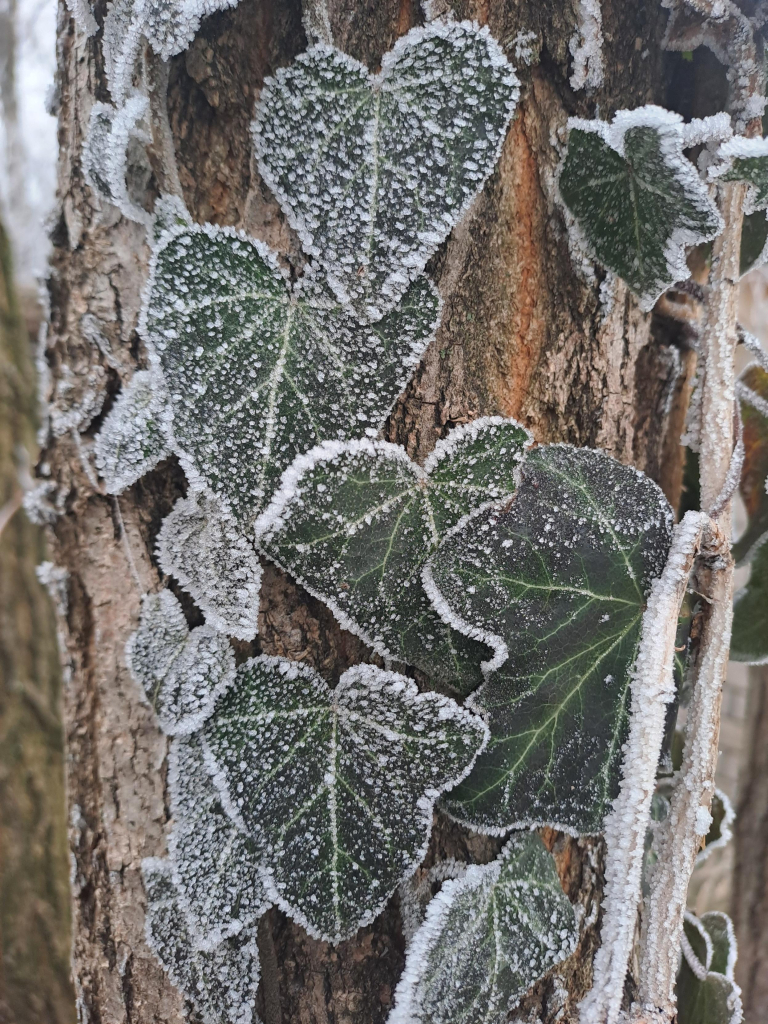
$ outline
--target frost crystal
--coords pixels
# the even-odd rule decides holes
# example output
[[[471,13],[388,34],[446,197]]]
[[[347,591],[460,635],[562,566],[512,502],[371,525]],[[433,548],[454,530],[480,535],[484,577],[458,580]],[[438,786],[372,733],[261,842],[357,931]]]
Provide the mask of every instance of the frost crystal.
[[[234,682],[234,654],[227,640],[208,626],[197,627],[190,632],[178,601],[169,590],[143,596],[139,626],[126,643],[126,662],[135,681],[141,685],[158,717],[160,726],[167,735],[183,735],[196,731],[211,714],[217,697]]]
[[[638,296],[642,310],[650,310],[659,296],[673,283],[691,276],[685,261],[685,248],[716,237],[723,227],[722,218],[691,163],[683,156],[684,126],[680,116],[655,106],[645,106],[632,111],[618,111],[611,123],[571,118],[568,150],[558,183],[564,202],[577,221],[596,259],[623,279]]]
[[[395,993],[395,1005],[387,1024],[501,1024],[533,983],[573,952],[579,936],[574,910],[563,891],[552,859],[537,834],[514,835],[497,860],[485,866],[471,865],[459,880],[447,882],[428,907],[426,919],[409,948],[405,968]]]
[[[732,825],[735,818],[735,810],[728,796],[721,789],[715,789],[712,800],[711,809],[711,825],[706,835],[703,849],[697,855],[696,864],[703,863],[715,849],[721,849],[728,845],[732,838]]]
[[[596,89],[602,84],[604,76],[602,53],[603,40],[601,0],[579,0],[577,7],[578,28],[569,45],[573,60],[573,72],[570,79],[571,87],[578,90],[583,88]]]
[[[274,883],[277,904],[313,935],[336,943],[375,918],[404,877],[411,873],[425,854],[432,823],[432,808],[439,794],[464,778],[488,736],[483,722],[442,695],[419,693],[413,681],[365,664],[346,671],[332,691],[313,670],[298,663],[262,656],[239,666],[236,686],[220,701],[204,732],[208,754],[218,771],[215,777],[229,813],[239,820],[256,843]]]
[[[194,489],[209,489],[227,502],[239,523],[249,526],[270,499],[282,473],[295,456],[323,440],[377,433],[434,333],[441,313],[436,290],[423,278],[413,283],[397,308],[375,325],[362,325],[310,273],[291,291],[274,255],[265,245],[229,230],[205,225],[165,235],[155,256],[140,324],[155,365],[161,365],[170,395],[175,447]]]
[[[147,226],[151,223],[151,215],[132,201],[126,183],[127,151],[130,141],[136,139],[141,142],[149,142],[149,134],[142,124],[148,112],[149,102],[145,95],[135,94],[126,99],[118,110],[104,103],[95,103],[91,111],[88,133],[83,147],[83,167],[86,181],[102,198],[118,207],[125,217]]]
[[[176,886],[178,902],[185,915],[187,926],[197,948],[212,950],[226,938],[238,934],[243,930],[255,935],[257,922],[270,905],[261,876],[258,858],[252,841],[235,827],[224,811],[205,762],[201,739],[196,735],[174,739],[169,756],[169,783],[174,824],[169,840],[173,880]]]
[[[177,502],[171,514],[164,520],[157,542],[158,561],[164,572],[176,578],[191,595],[204,613],[208,625],[222,633],[244,640],[251,640],[258,631],[259,595],[262,573],[257,554],[231,517],[221,509],[220,503],[204,494],[194,494]]]
[[[150,371],[138,371],[120,395],[104,421],[94,443],[94,455],[97,468],[105,482],[107,493],[118,494],[152,469],[170,453],[167,437],[168,400],[158,374]]]
[[[187,927],[173,880],[170,861],[157,858],[148,858],[142,861],[142,872],[147,898],[146,937],[147,943],[174,983],[184,995],[203,1024],[259,1024],[254,1009],[260,974],[257,944],[253,936],[244,931],[237,936],[227,939],[211,951],[196,949]]]
[[[380,75],[373,77],[363,65],[330,46],[318,44],[265,83],[256,112],[253,136],[261,173],[278,198],[307,253],[317,258],[336,297],[373,321],[392,310],[481,189],[495,165],[519,95],[519,83],[510,64],[487,30],[469,22],[437,22],[409,31],[383,59]]]
[[[506,499],[514,492],[516,476],[525,449],[532,441],[527,431],[514,421],[498,417],[479,420],[455,430],[438,444],[422,471],[400,447],[380,441],[327,442],[299,458],[284,474],[280,489],[257,525],[260,546],[308,590],[327,604],[342,623],[383,656],[417,666],[435,680],[445,683],[467,693],[481,683],[480,663],[489,656],[488,648],[446,626],[432,608],[421,584],[422,566],[448,531],[465,515],[481,506]]]
[[[745,182],[749,184],[745,205],[745,212],[750,213],[768,208],[768,138],[747,138],[738,136],[723,142],[717,153],[720,163],[709,168],[709,176],[716,180]]]
[[[743,1019],[741,992],[734,979],[734,972],[737,950],[733,926],[728,916],[720,912],[707,912],[699,919],[687,912],[684,923],[683,956],[677,978],[677,1021],[682,1024],[740,1024]]]
[[[526,456],[514,502],[506,510],[482,510],[461,522],[427,564],[423,575],[427,593],[446,622],[495,648],[488,680],[467,704],[487,717],[492,737],[469,777],[441,803],[453,816],[480,831],[498,833],[524,825],[547,823],[573,834],[598,833],[618,788],[622,749],[627,733],[631,669],[636,656],[648,588],[664,567],[670,543],[672,509],[657,486],[637,471],[620,465],[601,452],[556,445],[536,449]]]

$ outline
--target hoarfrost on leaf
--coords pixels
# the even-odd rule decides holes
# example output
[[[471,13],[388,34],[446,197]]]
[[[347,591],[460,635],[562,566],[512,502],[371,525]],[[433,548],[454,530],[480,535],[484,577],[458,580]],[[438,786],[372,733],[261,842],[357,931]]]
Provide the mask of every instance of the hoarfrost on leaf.
[[[719,162],[709,168],[709,175],[713,180],[744,182],[749,185],[745,206],[745,213],[751,213],[768,208],[768,138],[748,138],[737,136],[726,141],[719,147],[717,155]]]
[[[696,864],[703,863],[715,849],[720,849],[726,846],[732,838],[732,825],[735,818],[735,810],[728,796],[721,790],[716,788],[712,797],[711,810],[711,825],[705,837],[703,849],[697,854]]]
[[[559,178],[560,195],[577,222],[595,258],[627,283],[638,297],[642,309],[650,310],[659,296],[675,282],[691,276],[686,264],[686,247],[712,239],[722,230],[723,222],[696,170],[683,154],[684,128],[681,116],[651,105],[617,112],[612,122],[571,119],[568,150]]]
[[[264,83],[253,127],[259,170],[278,198],[307,253],[316,258],[337,298],[374,322],[393,309],[482,188],[495,165],[519,96],[519,83],[509,62],[488,31],[472,22],[437,22],[409,31],[383,59],[380,74],[373,77],[364,65],[324,43],[313,47]]]
[[[90,116],[88,132],[83,149],[83,165],[86,181],[102,198],[118,207],[125,217],[147,226],[153,221],[151,215],[135,203],[129,194],[126,179],[129,143],[134,139],[140,142],[148,142],[150,137],[144,123],[149,107],[148,98],[140,94],[128,95],[119,108],[98,102],[93,105]]]
[[[733,926],[728,916],[720,912],[707,912],[699,920],[692,914],[686,912],[684,924],[683,954],[677,978],[677,1019],[680,1024],[739,1024],[743,1019],[741,992],[734,979],[734,968],[737,950]]]
[[[224,696],[204,730],[207,752],[218,770],[215,779],[229,813],[243,825],[256,844],[275,887],[277,904],[314,936],[338,943],[375,918],[404,877],[411,873],[426,853],[435,799],[465,776],[488,737],[483,721],[442,695],[419,692],[412,680],[364,664],[345,671],[334,691],[308,666],[262,655],[239,666],[236,685]]]
[[[204,613],[208,625],[222,633],[244,640],[251,640],[258,631],[259,595],[262,573],[258,558],[252,543],[246,539],[237,524],[215,499],[201,492],[177,501],[171,513],[163,522],[157,541],[158,561],[164,572],[176,578],[191,595]]]
[[[730,658],[735,661],[756,665],[768,663],[768,571],[768,544],[761,542],[750,564],[750,575],[747,584],[735,594],[731,641]]]
[[[622,466],[602,452],[556,445],[534,449],[524,461],[514,502],[505,510],[481,510],[460,523],[431,558],[424,571],[425,588],[445,621],[495,649],[488,679],[467,704],[487,718],[492,738],[469,776],[441,804],[459,820],[480,831],[498,834],[522,825],[551,824],[573,834],[599,833],[618,788],[623,745],[627,735],[631,671],[637,652],[644,609],[650,585],[663,569],[670,546],[672,510],[658,487],[638,471]]]
[[[168,735],[183,735],[195,732],[211,714],[216,700],[234,681],[234,654],[226,638],[207,626],[197,627],[190,632],[178,601],[169,590],[143,596],[139,626],[126,643],[126,661],[133,678],[143,689],[158,718],[161,729]]]
[[[745,454],[739,487],[748,518],[746,528],[733,545],[733,555],[738,566],[750,561],[768,536],[768,497],[766,493],[766,482],[768,478],[768,386],[768,371],[754,364],[741,375],[737,387],[737,395],[740,399]]]
[[[516,421],[493,416],[455,429],[438,444],[422,471],[400,447],[381,441],[365,440],[323,444],[298,459],[284,474],[280,489],[257,525],[260,546],[307,589],[330,607],[344,626],[357,634],[383,656],[417,666],[435,680],[466,694],[481,683],[480,663],[489,657],[488,647],[448,627],[433,609],[420,581],[424,562],[461,517],[483,505],[510,498],[524,452],[532,438]]]
[[[228,229],[205,225],[165,235],[155,255],[140,325],[155,364],[161,366],[170,396],[174,447],[194,488],[210,490],[227,503],[239,524],[249,527],[271,497],[284,469],[302,452],[327,439],[343,440],[378,432],[436,330],[440,314],[440,302],[432,285],[422,277],[411,286],[397,308],[376,324],[362,325],[310,272],[291,291],[273,253],[263,244]]]
[[[225,940],[211,951],[195,948],[180,906],[178,892],[174,884],[170,861],[157,858],[148,858],[142,861],[142,872],[147,898],[146,935],[147,943],[173,982],[192,1006],[203,1024],[260,1024],[254,1009],[260,974],[258,951],[255,937],[246,931]]]
[[[502,1024],[523,995],[540,978],[574,951],[579,936],[574,910],[562,889],[553,860],[536,833],[513,836],[495,862],[483,866],[471,865],[459,880],[448,881],[429,905],[426,918],[409,948],[405,968],[395,993],[395,1005],[387,1024]]]

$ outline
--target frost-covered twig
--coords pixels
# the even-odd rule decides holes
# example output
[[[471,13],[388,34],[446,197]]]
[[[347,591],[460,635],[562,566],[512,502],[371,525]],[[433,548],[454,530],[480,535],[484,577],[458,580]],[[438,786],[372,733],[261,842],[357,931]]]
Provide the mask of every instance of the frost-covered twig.
[[[740,323],[737,327],[737,333],[738,341],[742,344],[755,356],[757,361],[764,370],[768,371],[768,354],[763,348],[761,343],[758,338],[746,330]],[[744,375],[744,370],[740,375],[740,380]]]

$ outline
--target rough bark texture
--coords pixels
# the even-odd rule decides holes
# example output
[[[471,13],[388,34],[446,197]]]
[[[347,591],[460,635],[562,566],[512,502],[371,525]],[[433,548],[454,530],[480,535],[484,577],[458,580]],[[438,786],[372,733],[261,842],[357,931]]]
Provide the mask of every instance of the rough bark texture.
[[[524,92],[497,169],[470,214],[436,255],[429,268],[446,301],[441,330],[395,410],[386,433],[421,461],[450,426],[494,411],[518,417],[541,439],[601,446],[623,461],[649,467],[675,499],[681,471],[676,445],[683,399],[681,341],[671,329],[641,313],[621,283],[586,279],[574,266],[554,188],[563,125],[570,114],[607,116],[619,107],[664,101],[665,63],[658,45],[666,16],[657,1],[603,0],[606,86],[592,97],[570,91],[569,43],[576,23],[575,8],[561,0],[481,0],[455,4],[455,13],[487,23],[515,62],[515,39],[521,32],[534,32],[539,63],[519,69]],[[164,854],[169,811],[164,777],[167,744],[124,667],[123,645],[136,625],[141,592],[162,585],[152,550],[161,519],[184,490],[184,477],[171,459],[116,500],[98,493],[83,466],[101,418],[84,417],[79,436],[53,438],[44,456],[67,505],[54,530],[55,560],[69,571],[66,613],[62,617],[69,681],[65,693],[72,848],[75,860],[74,963],[78,992],[89,1021],[111,1024],[181,1021],[181,999],[153,959],[143,940],[144,899],[139,868],[141,857]],[[53,375],[49,398],[59,406],[76,404],[96,379],[109,404],[120,384],[146,358],[135,328],[149,254],[143,231],[98,202],[84,183],[79,157],[91,103],[107,97],[99,37],[82,39],[63,7],[59,24],[60,210],[50,286],[52,318],[46,355]],[[241,226],[301,265],[299,246],[250,158],[249,119],[264,77],[306,47],[299,0],[243,0],[236,9],[207,19],[189,50],[170,62],[168,111],[185,197],[194,219]],[[260,927],[263,978],[259,1009],[267,1024],[371,1024],[385,1020],[405,955],[397,898],[372,925],[336,948],[314,940],[274,910]],[[310,662],[332,683],[348,665],[366,659],[366,649],[287,578],[270,567],[264,577],[258,641],[250,648]],[[584,904],[589,923],[577,954],[534,991],[523,1007],[548,1022],[576,1020],[575,1006],[589,984],[602,861],[600,844],[547,833],[567,892]],[[374,67],[396,38],[422,17],[412,0],[333,0],[328,4],[337,45]],[[466,833],[438,815],[426,866],[442,855],[487,862],[499,849],[498,841]],[[82,336],[81,317],[88,312],[99,318],[111,359]],[[162,174],[156,163],[145,188],[150,203]]]

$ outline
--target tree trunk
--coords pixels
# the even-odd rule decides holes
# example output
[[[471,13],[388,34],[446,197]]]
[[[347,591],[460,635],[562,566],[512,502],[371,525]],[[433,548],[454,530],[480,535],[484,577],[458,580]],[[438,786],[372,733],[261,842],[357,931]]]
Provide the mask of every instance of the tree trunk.
[[[572,256],[553,181],[561,153],[560,131],[570,115],[607,117],[617,108],[669,102],[665,89],[681,60],[665,56],[659,45],[667,15],[656,0],[603,0],[605,85],[592,95],[570,89],[570,43],[577,25],[576,5],[556,0],[477,0],[454,3],[454,14],[487,23],[521,74],[523,95],[495,172],[472,209],[427,268],[445,299],[442,327],[387,424],[386,435],[421,461],[451,426],[493,412],[516,417],[532,429],[536,439],[602,447],[622,461],[650,470],[676,503],[683,473],[678,442],[690,366],[682,332],[663,312],[642,315],[622,283],[584,270]],[[161,520],[184,491],[184,477],[170,459],[116,500],[97,492],[87,450],[101,420],[87,394],[95,385],[108,406],[121,384],[147,357],[135,327],[150,253],[142,229],[98,202],[82,179],[81,148],[92,102],[107,99],[100,36],[84,39],[62,6],[59,23],[60,206],[50,282],[51,320],[46,356],[52,374],[48,397],[58,409],[83,407],[79,431],[50,438],[44,457],[66,508],[53,529],[56,562],[68,571],[66,606],[60,608],[66,667],[65,715],[74,882],[74,973],[85,1019],[110,1024],[181,1021],[182,1000],[145,946],[141,858],[164,853],[169,816],[165,774],[167,743],[125,668],[124,645],[137,623],[140,596],[161,584],[153,548]],[[263,79],[306,48],[300,0],[242,0],[238,8],[207,18],[187,52],[171,60],[167,106],[184,197],[195,220],[236,225],[293,259],[300,247],[252,160],[249,122]],[[277,909],[269,912],[259,932],[263,977],[258,1010],[267,1024],[366,1024],[385,1020],[405,957],[398,899],[374,923],[337,947],[311,939]],[[266,568],[257,640],[248,649],[312,663],[330,682],[369,654],[361,642],[339,628],[328,611],[274,568]],[[584,903],[588,925],[577,953],[534,990],[524,1005],[545,1021],[576,1021],[576,1004],[590,984],[597,904],[601,893],[601,844],[544,831],[569,896]],[[331,0],[328,6],[336,45],[375,68],[397,37],[423,18],[415,0]],[[468,833],[438,814],[426,865],[444,855],[484,862],[496,855],[501,841]],[[99,348],[86,339],[81,322],[85,313],[97,317],[104,339]],[[163,176],[157,164],[146,191],[149,203]],[[532,64],[521,63],[526,32]]]

